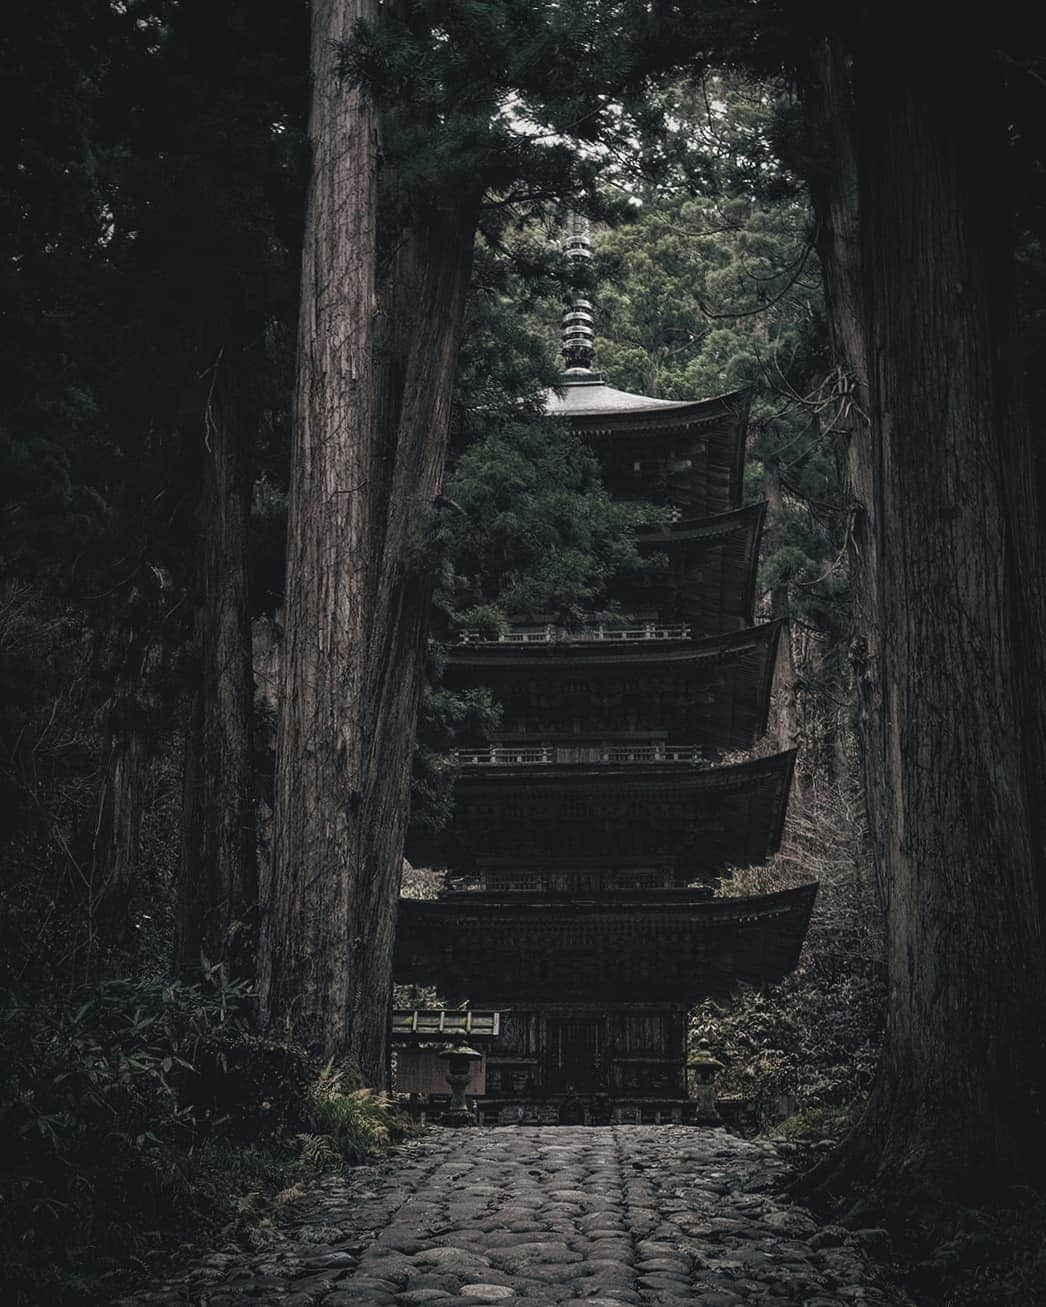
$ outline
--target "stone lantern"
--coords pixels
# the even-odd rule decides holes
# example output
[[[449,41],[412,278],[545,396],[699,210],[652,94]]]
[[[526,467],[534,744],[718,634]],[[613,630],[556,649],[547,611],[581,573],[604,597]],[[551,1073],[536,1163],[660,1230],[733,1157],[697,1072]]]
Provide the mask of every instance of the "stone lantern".
[[[447,1082],[451,1089],[451,1101],[447,1111],[442,1118],[442,1123],[446,1125],[459,1126],[475,1124],[475,1118],[467,1103],[465,1093],[470,1075],[470,1064],[483,1055],[463,1041],[441,1052],[438,1056],[447,1063]]]
[[[696,1104],[694,1119],[696,1124],[718,1125],[721,1120],[716,1105],[715,1081],[717,1072],[723,1068],[723,1064],[712,1055],[708,1040],[703,1038],[698,1041],[697,1051],[688,1057],[687,1066],[692,1088],[692,1095]]]

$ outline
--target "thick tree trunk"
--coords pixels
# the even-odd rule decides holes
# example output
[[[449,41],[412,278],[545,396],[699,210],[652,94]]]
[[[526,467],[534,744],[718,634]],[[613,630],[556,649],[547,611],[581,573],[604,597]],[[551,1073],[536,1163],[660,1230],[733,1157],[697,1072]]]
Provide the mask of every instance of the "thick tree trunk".
[[[92,842],[90,918],[99,943],[111,946],[125,946],[131,935],[130,905],[138,868],[148,762],[150,754],[146,722],[147,712],[140,698],[140,679],[144,658],[141,649],[135,648],[128,653],[136,668],[123,667],[106,711],[96,825]]]
[[[261,999],[268,1024],[329,1055],[350,1055],[370,1085],[386,1082],[391,968],[412,753],[431,585],[424,540],[428,516],[442,479],[454,367],[471,264],[476,205],[468,198],[411,214],[411,226],[382,244],[390,267],[378,286],[377,193],[378,122],[373,108],[359,91],[348,91],[337,79],[335,42],[348,40],[356,19],[375,20],[374,0],[325,0],[313,9],[312,173],[306,221],[295,434],[292,468],[272,871],[260,956]]]
[[[939,11],[933,30],[908,21],[898,4],[866,10],[849,93],[846,61],[837,45],[823,50],[810,101],[832,138],[833,176],[815,189],[834,345],[853,382],[854,415],[847,452],[854,511],[852,557],[857,593],[855,655],[869,820],[888,921],[890,976],[889,1025],[883,1067],[865,1122],[839,1157],[815,1173],[812,1183],[830,1188],[855,1167],[872,1172],[882,1194],[925,1191],[953,1198],[1034,1176],[1042,1160],[1042,1124],[1035,1097],[1043,1063],[1044,956],[1038,888],[1042,877],[1043,686],[1033,684],[1046,634],[1031,464],[1016,380],[1001,168],[1007,145],[993,99],[987,40],[956,10]],[[856,159],[860,184],[859,229],[852,187]]]
[[[236,354],[229,358],[219,351],[197,410],[201,474],[196,536],[193,692],[186,734],[176,950],[176,967],[186,975],[198,970],[202,955],[211,963],[224,962],[231,976],[250,976],[257,908],[257,852],[252,757],[253,684],[247,584],[247,542],[251,488],[248,421],[249,399],[236,391]]]
[[[152,608],[158,597],[149,590],[160,574],[149,571],[145,583],[132,585],[124,606],[113,617],[110,638],[105,641],[104,657],[113,686],[103,711],[101,760],[96,812],[90,839],[89,905],[89,967],[97,946],[125,948],[132,936],[131,905],[139,868],[143,818],[159,716],[156,689],[164,653]]]
[[[263,914],[259,967],[260,1006],[270,1027],[330,1053],[344,1053],[350,1041],[349,1006],[353,978],[348,947],[350,924],[356,914],[359,852],[356,839],[361,813],[362,738],[359,718],[367,637],[371,484],[374,470],[374,345],[376,329],[377,120],[360,91],[346,93],[337,78],[335,43],[348,40],[357,19],[374,21],[375,1],[317,0],[312,13],[311,176],[306,211],[288,533],[287,581],[281,658],[282,698],[277,747],[272,873]]]

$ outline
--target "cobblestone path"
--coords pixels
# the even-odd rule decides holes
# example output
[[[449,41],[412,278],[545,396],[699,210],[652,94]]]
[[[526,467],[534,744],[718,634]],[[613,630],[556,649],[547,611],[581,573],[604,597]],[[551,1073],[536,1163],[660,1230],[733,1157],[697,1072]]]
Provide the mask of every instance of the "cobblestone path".
[[[911,1301],[884,1281],[865,1251],[883,1252],[884,1232],[819,1227],[807,1212],[779,1200],[772,1188],[789,1168],[778,1144],[741,1140],[719,1130],[668,1125],[436,1130],[383,1163],[319,1182],[314,1197],[282,1231],[255,1230],[246,1242],[206,1257],[193,1271],[158,1288],[121,1299],[119,1307],[141,1304],[196,1304],[218,1307],[247,1300],[293,1307],[342,1307],[491,1304],[521,1299],[531,1306],[581,1300],[591,1307],[662,1304],[666,1307],[836,1307],[864,1303],[898,1307]]]

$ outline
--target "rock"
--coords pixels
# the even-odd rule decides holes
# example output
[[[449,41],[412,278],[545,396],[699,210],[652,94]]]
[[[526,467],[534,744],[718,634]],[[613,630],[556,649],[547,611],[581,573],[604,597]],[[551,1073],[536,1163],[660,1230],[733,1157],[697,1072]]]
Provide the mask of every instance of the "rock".
[[[343,1238],[343,1231],[339,1228],[333,1226],[320,1224],[311,1226],[303,1226],[294,1233],[295,1242],[310,1244],[336,1244]]]
[[[393,1304],[396,1300],[392,1294],[371,1291],[367,1291],[366,1296],[362,1296],[358,1291],[345,1291],[339,1290],[322,1300],[322,1307],[361,1307],[365,1303],[369,1307],[381,1307],[385,1304]]]
[[[806,1213],[798,1209],[780,1209],[768,1212],[762,1219],[764,1223],[772,1228],[793,1236],[806,1237],[814,1234],[818,1228],[816,1222]]]
[[[295,1206],[294,1226],[253,1228],[235,1245],[224,1244],[160,1285],[123,1300],[129,1307],[232,1307],[240,1301],[322,1307],[442,1307],[448,1300],[488,1307],[517,1298],[528,1307],[552,1307],[569,1299],[593,1307],[884,1307],[904,1299],[884,1291],[865,1255],[888,1256],[888,1235],[876,1229],[848,1235],[835,1226],[819,1227],[809,1214],[775,1199],[773,1188],[787,1168],[772,1142],[739,1140],[724,1132],[666,1125],[544,1129],[518,1126],[456,1133],[439,1129],[376,1165],[315,1181]]]
[[[428,1273],[412,1276],[405,1287],[410,1290],[419,1289],[440,1289],[453,1294],[458,1292],[462,1281],[461,1276],[448,1275],[436,1273]]]
[[[263,1251],[271,1248],[277,1243],[281,1241],[281,1236],[271,1227],[260,1226],[251,1228],[246,1231],[243,1237],[248,1248],[253,1251]]]
[[[505,1265],[525,1266],[534,1263],[568,1263],[582,1260],[581,1255],[572,1251],[565,1242],[549,1241],[529,1241],[498,1252],[495,1259]]]
[[[862,1248],[869,1256],[882,1260],[889,1258],[892,1250],[892,1240],[888,1231],[881,1228],[865,1228],[856,1230],[852,1234],[852,1240]]]
[[[636,1268],[641,1273],[651,1273],[666,1272],[677,1274],[687,1275],[690,1269],[690,1260],[682,1255],[671,1256],[662,1254],[657,1256],[644,1258],[638,1261]]]
[[[393,1249],[387,1248],[379,1243],[372,1247],[359,1261],[360,1270],[369,1275],[375,1275],[390,1279],[405,1278],[415,1267],[414,1259]]]
[[[433,1264],[448,1270],[456,1270],[460,1267],[481,1267],[490,1265],[490,1259],[485,1256],[454,1246],[428,1248],[418,1253],[411,1259],[414,1264]]]
[[[849,1232],[839,1226],[829,1225],[814,1233],[807,1241],[810,1248],[815,1250],[840,1246],[848,1239]]]
[[[586,1267],[582,1261],[572,1263],[532,1264],[520,1272],[525,1281],[554,1286],[565,1286],[586,1273]]]
[[[667,1293],[673,1294],[685,1293],[689,1286],[688,1276],[684,1275],[675,1275],[656,1274],[652,1275],[640,1275],[637,1280],[637,1286],[642,1292]]]
[[[632,1288],[616,1287],[601,1285],[592,1285],[588,1280],[579,1282],[577,1287],[580,1299],[588,1303],[589,1307],[610,1302],[615,1304],[619,1307],[623,1304],[640,1304],[643,1300],[640,1294]]]

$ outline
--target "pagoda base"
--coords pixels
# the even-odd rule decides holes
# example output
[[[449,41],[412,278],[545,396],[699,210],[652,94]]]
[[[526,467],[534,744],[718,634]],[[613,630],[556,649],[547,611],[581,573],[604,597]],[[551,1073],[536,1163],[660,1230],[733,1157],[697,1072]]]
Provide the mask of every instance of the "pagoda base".
[[[438,1096],[414,1096],[400,1101],[400,1107],[417,1120],[433,1124],[461,1124],[489,1126],[541,1126],[580,1125],[587,1126],[677,1124],[694,1125],[723,1123],[702,1120],[697,1102],[688,1098],[627,1098],[609,1101],[595,1098],[572,1098],[566,1095],[527,1099],[479,1098],[471,1103],[472,1111],[467,1121],[448,1120],[446,1100]]]
[[[602,1100],[590,1097],[569,1098],[566,1094],[544,1099],[509,1101],[502,1099],[483,1099],[476,1101],[477,1119],[484,1125],[556,1126],[561,1125],[598,1126],[624,1124],[692,1124],[695,1120],[696,1103],[686,1098],[628,1098],[616,1100]]]

